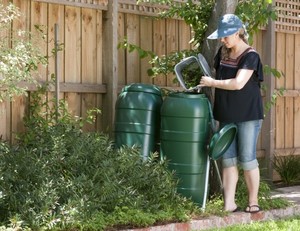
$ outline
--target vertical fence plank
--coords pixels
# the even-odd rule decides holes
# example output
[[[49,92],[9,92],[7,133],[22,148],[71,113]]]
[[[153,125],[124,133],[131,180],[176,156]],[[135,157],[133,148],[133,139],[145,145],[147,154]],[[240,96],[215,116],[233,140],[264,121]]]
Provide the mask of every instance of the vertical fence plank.
[[[104,131],[107,131],[111,136],[113,135],[112,131],[114,125],[113,120],[115,116],[115,104],[117,99],[118,87],[118,59],[117,55],[118,31],[118,0],[112,0],[108,2],[108,10],[105,12],[103,24],[103,44],[106,44],[103,47],[103,80],[107,85],[107,93],[103,95],[103,104],[105,109],[103,112],[103,125]]]
[[[300,98],[298,95],[294,100],[294,137],[293,135],[294,142],[294,146],[296,147],[300,147],[300,129],[297,128],[300,128]],[[294,74],[294,78],[295,90],[296,90],[300,91],[300,82],[298,79],[300,75],[300,34],[296,34],[298,35],[295,35],[295,55],[294,68],[295,66]]]
[[[276,102],[275,111],[276,119],[275,124],[276,128],[275,133],[275,146],[277,149],[282,148],[284,148],[284,139],[285,141],[284,134],[285,129],[284,126],[284,122],[282,121],[285,121],[284,110],[285,106],[283,97],[278,97]],[[286,44],[285,38],[285,34],[281,33],[276,33],[277,38],[276,41],[276,68],[280,71],[285,72],[285,42]],[[281,78],[276,80],[276,88],[278,89],[282,87],[284,87],[284,78]]]
[[[255,33],[253,40],[253,44],[252,45],[256,50],[259,54],[262,59],[263,59],[263,54],[264,56],[263,49],[263,35],[261,31],[257,31],[259,32]],[[261,149],[262,145],[262,135],[261,132],[258,139],[257,148],[257,149]],[[264,124],[263,125],[264,127]]]
[[[65,30],[64,23],[64,7],[63,5],[53,4],[49,4],[49,8],[48,10],[49,14],[48,21],[48,55],[52,57],[49,59],[48,72],[48,79],[50,79],[50,76],[55,73],[55,60],[52,54],[51,53],[54,48],[55,30],[54,28],[57,23],[58,27],[59,42],[62,46],[64,41],[64,28]],[[64,50],[63,46],[62,47],[63,50],[59,51],[58,50],[59,67],[58,71],[58,75],[60,79],[60,83],[64,81]],[[62,98],[62,93],[61,96]]]
[[[0,102],[0,138],[2,138],[4,140],[8,140],[10,139],[11,129],[11,122],[10,103],[7,101],[3,101],[5,102]],[[3,29],[0,33],[1,37],[3,36],[3,38],[7,38],[8,41],[9,39],[9,31],[4,31]],[[3,0],[2,3],[4,7],[7,6],[10,1],[8,0]]]
[[[103,61],[103,57],[102,53],[103,49],[103,45],[102,40],[103,40],[102,33],[103,23],[102,21],[103,15],[101,10],[97,10],[96,14],[97,18],[96,36],[97,40],[96,42],[97,50],[96,54],[97,56],[96,68],[97,72],[96,74],[97,78],[96,80],[97,84],[101,84],[103,82],[103,78],[102,73],[103,69],[102,65]],[[98,131],[102,131],[103,129],[101,121],[103,120],[102,116],[102,112],[101,114],[98,114],[96,118],[96,130]],[[101,94],[97,94],[97,99],[96,97],[97,103],[96,107],[103,111],[104,110],[103,105],[102,96]]]
[[[264,54],[263,53],[263,35],[262,31],[257,31],[254,36],[253,43],[252,45],[260,55],[262,58]]]
[[[97,37],[95,33],[97,26],[97,20],[96,11],[91,9],[82,9],[82,79],[86,80],[87,83],[95,83],[97,78],[96,79],[96,75],[97,53],[96,55],[97,49]]]
[[[23,118],[25,114],[27,99],[25,96],[18,96],[20,97],[15,97],[13,101],[11,103],[11,129],[10,140],[13,141],[15,140],[15,136],[17,132],[23,132],[24,130]],[[30,1],[26,0],[13,0],[13,4],[21,10],[19,11],[23,12],[23,14],[19,20],[14,21],[13,26],[13,30],[23,30],[30,31]]]
[[[97,37],[95,33],[97,26],[97,16],[95,10],[87,9],[82,9],[82,78],[85,83],[97,83],[97,67],[96,69],[97,61]],[[96,94],[83,94],[82,101],[82,112],[86,112],[91,109],[96,107]],[[95,124],[86,124],[83,131],[95,131]],[[84,114],[82,118],[86,118],[86,114]]]
[[[29,0],[13,0],[9,2],[11,2],[17,7],[19,8],[20,12],[22,12],[20,19],[21,20],[14,21],[14,28],[17,29],[28,30],[29,32],[30,26],[30,5],[31,1]]]
[[[81,60],[81,9],[76,7],[66,6],[65,13],[65,25],[66,29],[65,34],[65,81],[73,83],[81,83],[81,69],[82,65]],[[66,101],[68,104],[68,108],[73,115],[81,116],[81,98],[79,94],[75,93],[66,93],[65,96]]]
[[[179,32],[178,30],[179,37],[178,35],[179,43],[179,49],[180,51],[190,49],[191,47],[190,41],[191,39],[191,28],[183,21],[181,20],[177,23],[179,23]]]
[[[278,97],[276,101],[276,107],[275,105],[276,115],[276,130],[275,128],[276,136],[276,147],[277,149],[281,149],[284,148],[284,139],[285,141],[284,134],[285,129],[284,124],[285,119],[284,112],[285,105],[284,98],[282,97]]]
[[[127,50],[126,57],[126,84],[137,82],[140,82],[140,60],[138,52],[134,51],[135,52],[128,52]],[[129,43],[132,44],[139,45],[139,39],[140,35],[139,28],[140,30],[139,23],[139,16],[137,15],[130,14],[126,14],[126,35]]]
[[[152,26],[153,22],[153,19],[147,17],[143,17],[143,15],[140,19],[140,46],[143,50],[148,51],[152,51],[153,49],[152,45],[153,43],[153,39],[152,34],[153,36],[153,30]],[[141,67],[140,74],[141,78],[141,82],[146,83],[153,83],[152,79],[149,75],[148,77],[147,71],[151,66],[149,63],[149,62],[151,58],[149,57],[145,57],[147,58],[143,58],[140,63]]]
[[[166,29],[167,33],[166,38],[167,47],[166,49],[166,53],[169,54],[178,50],[178,40],[177,38],[179,37],[178,30],[178,21],[173,19],[167,19],[166,24]],[[167,86],[177,87],[179,86],[175,81],[174,83],[174,78],[176,78],[177,77],[173,74],[168,74],[167,77]]]
[[[49,42],[45,39],[40,39],[42,35],[41,35],[39,31],[36,31],[35,27],[39,27],[42,31],[42,33],[46,34],[48,39],[48,37],[49,37],[47,33],[48,33],[46,26],[47,26],[48,13],[48,4],[44,3],[36,2],[33,1],[31,4],[31,26],[30,24],[32,35],[33,33],[32,41],[33,39],[32,43],[35,44],[43,55],[47,55],[48,51],[47,50],[48,46],[47,42]],[[47,67],[40,64],[38,67],[38,76],[35,78],[42,81],[47,81],[48,79],[48,69]],[[42,102],[40,103],[44,103],[49,99],[47,98],[51,99],[53,94],[51,93],[47,93],[45,97],[42,98]],[[46,111],[46,108],[42,109]]]
[[[9,138],[10,132],[10,118],[9,103],[7,102],[0,102],[0,138],[4,140],[8,140],[10,137]]]
[[[41,32],[47,35],[47,30],[46,26],[47,26],[48,13],[47,7],[48,9],[48,4],[44,3],[36,2],[33,1],[31,4],[31,29],[33,36],[33,45],[34,43],[45,56],[47,53],[47,40],[41,39],[41,35],[40,32],[36,31],[35,28],[36,26],[41,28],[40,29],[44,32]],[[37,78],[43,81],[47,81],[47,67],[40,65],[39,64],[38,71],[39,75]]]
[[[120,48],[119,50],[118,48],[118,84],[121,85],[121,86],[126,84],[126,75],[125,77],[126,71],[126,53],[125,49]],[[118,13],[118,42],[123,42],[125,38],[125,14],[123,13]]]
[[[57,68],[57,76],[54,77],[58,79],[59,83],[64,81],[64,50],[58,51],[57,56],[58,61],[57,63],[57,67],[55,67],[55,55],[53,55],[53,52],[55,48],[55,24],[59,25],[58,26],[57,30],[58,36],[58,42],[59,44],[63,44],[64,40],[64,5],[50,4],[48,6],[48,20],[47,24],[48,28],[48,50],[49,60],[47,78],[49,81],[51,78],[51,76],[55,74],[55,68]],[[56,95],[55,93],[50,92],[48,93],[49,105],[51,101]],[[64,94],[63,93],[59,93],[58,95],[59,99],[57,100],[60,100],[64,98]]]
[[[285,76],[285,88],[291,90],[295,89],[294,88],[294,50],[295,52],[294,45],[294,35],[292,34],[287,34],[286,37],[286,54],[285,61],[286,59]],[[294,141],[293,137],[294,133],[294,101],[293,97],[285,97],[285,132],[284,130],[285,136],[285,148],[293,148],[294,146]]]
[[[166,54],[166,40],[165,42],[166,34],[166,24],[165,19],[161,20],[156,20],[153,22],[153,26],[154,34],[153,40],[154,48],[153,46],[154,53],[161,57],[161,56]],[[154,84],[158,85],[159,86],[166,86],[166,76],[162,74],[160,74],[154,78]]]
[[[285,34],[283,33],[277,32],[276,35],[276,68],[281,72],[285,73],[285,61],[286,63],[285,56],[285,42],[286,44],[285,38]],[[282,88],[280,87],[285,87],[285,79],[283,75],[282,78],[277,79],[275,88],[278,89]]]

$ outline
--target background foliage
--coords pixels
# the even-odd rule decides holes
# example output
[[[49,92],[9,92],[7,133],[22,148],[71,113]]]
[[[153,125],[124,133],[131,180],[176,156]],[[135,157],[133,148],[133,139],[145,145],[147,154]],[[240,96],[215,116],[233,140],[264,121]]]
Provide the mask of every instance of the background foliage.
[[[166,75],[170,73],[174,73],[174,66],[184,58],[201,53],[206,31],[209,25],[209,19],[215,3],[215,0],[201,0],[197,1],[189,0],[183,4],[172,4],[172,1],[168,0],[140,0],[136,3],[146,2],[148,3],[169,4],[169,9],[162,12],[158,17],[158,19],[177,17],[184,20],[187,24],[191,26],[193,32],[193,37],[190,42],[192,46],[192,50],[184,50],[171,53],[167,55],[158,56],[151,51],[144,50],[136,44],[129,44],[126,39],[118,45],[119,47],[127,49],[130,52],[137,51],[141,59],[148,56],[151,57],[150,63],[152,66],[148,71],[148,75],[154,77],[161,74]],[[277,16],[277,11],[272,5],[272,0],[239,0],[235,13],[237,15],[238,15],[245,24],[249,35],[249,40],[250,46],[253,42],[253,35],[260,29],[265,27],[270,20],[276,20]],[[272,67],[265,66],[265,71],[278,78],[282,74]],[[191,80],[192,84],[196,80]],[[187,85],[190,85],[187,81]]]
[[[47,57],[43,55],[38,48],[41,41],[43,42],[43,37],[41,29],[36,25],[37,37],[27,31],[20,30],[13,27],[13,22],[17,22],[20,18],[20,11],[10,2],[7,7],[0,2],[0,59],[0,102],[7,99],[11,99],[15,95],[26,94],[26,89],[19,84],[23,82],[27,82],[36,83],[38,65],[42,64],[43,65],[47,64]]]

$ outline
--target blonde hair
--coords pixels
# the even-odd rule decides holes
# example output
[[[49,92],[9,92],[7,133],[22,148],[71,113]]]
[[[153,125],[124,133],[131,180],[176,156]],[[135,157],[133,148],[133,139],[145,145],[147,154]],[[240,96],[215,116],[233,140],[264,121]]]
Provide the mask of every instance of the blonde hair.
[[[225,48],[227,47],[223,45],[222,47],[221,54],[221,59],[223,60],[227,60],[229,59],[230,51],[231,53],[231,48]],[[241,40],[242,39],[247,45],[248,43],[248,34],[245,28],[243,27],[241,28],[240,28],[238,32],[239,32],[239,36]]]

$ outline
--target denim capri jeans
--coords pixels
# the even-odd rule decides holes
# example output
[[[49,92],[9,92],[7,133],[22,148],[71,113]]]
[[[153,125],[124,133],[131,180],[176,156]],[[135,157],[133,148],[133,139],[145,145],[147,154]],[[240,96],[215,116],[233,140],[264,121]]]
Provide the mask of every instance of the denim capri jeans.
[[[262,120],[254,120],[250,121],[235,123],[237,127],[237,134],[235,138],[230,146],[223,156],[222,161],[223,168],[226,168],[234,166],[240,165],[243,170],[252,170],[258,167],[258,162],[256,156],[256,149],[257,141],[261,128],[262,124]],[[226,124],[221,123],[221,128]]]

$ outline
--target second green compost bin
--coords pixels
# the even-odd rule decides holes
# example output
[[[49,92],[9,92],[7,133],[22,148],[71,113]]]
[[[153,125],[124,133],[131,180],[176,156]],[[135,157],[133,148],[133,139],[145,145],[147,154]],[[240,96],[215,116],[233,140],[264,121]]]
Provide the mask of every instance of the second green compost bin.
[[[209,161],[209,157],[207,154],[207,145],[209,137],[211,116],[210,115],[210,104],[205,94],[198,94],[182,92],[175,92],[168,95],[164,100],[161,111],[161,146],[160,151],[162,157],[168,159],[168,165],[171,170],[175,170],[177,176],[179,180],[177,191],[183,195],[191,199],[201,206],[204,206],[207,196]]]

